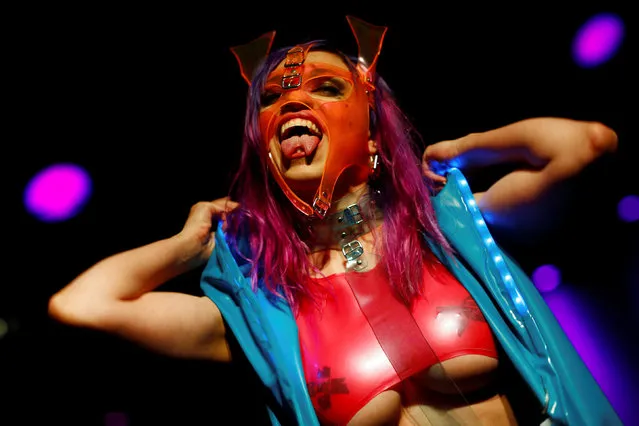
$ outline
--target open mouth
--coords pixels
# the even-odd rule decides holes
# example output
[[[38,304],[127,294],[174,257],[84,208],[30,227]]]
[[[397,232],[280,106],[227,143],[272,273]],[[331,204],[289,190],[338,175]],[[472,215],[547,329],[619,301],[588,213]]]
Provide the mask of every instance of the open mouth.
[[[307,165],[311,163],[319,143],[323,135],[316,124],[309,120],[300,118],[295,118],[283,123],[280,129],[279,136],[283,156],[290,161],[296,159],[304,158]]]

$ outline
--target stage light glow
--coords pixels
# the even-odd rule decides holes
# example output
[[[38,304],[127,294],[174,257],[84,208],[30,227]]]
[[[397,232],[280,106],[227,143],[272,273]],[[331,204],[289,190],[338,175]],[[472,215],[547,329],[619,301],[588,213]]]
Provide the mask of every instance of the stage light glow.
[[[552,265],[548,264],[540,266],[534,270],[532,275],[532,279],[535,285],[540,292],[548,292],[553,290],[560,284],[561,280],[561,275],[559,269]]]
[[[598,66],[612,58],[616,53],[624,37],[624,27],[622,19],[618,15],[611,13],[602,13],[594,16],[587,20],[580,28],[577,32],[573,40],[572,50],[573,58],[578,65],[585,68],[589,68]]]
[[[620,219],[626,222],[633,222],[639,220],[639,196],[635,195],[628,195],[620,200],[617,207],[618,215]]]
[[[31,179],[24,191],[24,201],[27,211],[40,220],[46,222],[57,222],[66,220],[78,214],[84,206],[91,194],[91,180],[87,172],[80,166],[68,163],[61,163],[52,165],[42,170]]]

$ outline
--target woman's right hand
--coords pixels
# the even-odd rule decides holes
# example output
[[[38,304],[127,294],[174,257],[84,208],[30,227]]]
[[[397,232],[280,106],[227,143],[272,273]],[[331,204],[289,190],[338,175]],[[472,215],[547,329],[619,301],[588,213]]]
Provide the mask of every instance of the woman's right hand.
[[[110,256],[98,262],[79,275],[49,300],[49,312],[52,317],[63,323],[102,330],[119,335],[160,353],[180,357],[226,361],[230,360],[224,325],[220,311],[208,297],[167,291],[153,291],[159,286],[173,278],[206,262],[211,254],[215,244],[214,231],[218,220],[224,221],[227,213],[239,206],[225,197],[211,202],[199,202],[192,207],[182,230],[170,238],[166,238]]]
[[[183,261],[187,262],[191,268],[199,266],[208,260],[215,246],[215,240],[214,235],[218,221],[225,221],[227,214],[239,206],[239,203],[230,200],[228,196],[208,202],[198,202],[191,207],[189,215],[182,230],[175,237],[185,242],[187,247]]]

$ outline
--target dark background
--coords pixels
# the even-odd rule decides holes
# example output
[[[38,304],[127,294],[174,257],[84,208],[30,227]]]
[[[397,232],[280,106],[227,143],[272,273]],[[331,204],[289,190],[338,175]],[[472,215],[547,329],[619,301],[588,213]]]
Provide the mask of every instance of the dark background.
[[[315,8],[292,2],[275,2],[263,9],[242,3],[203,7],[142,5],[25,6],[6,15],[10,28],[2,67],[11,76],[5,79],[5,180],[9,193],[5,206],[5,274],[0,287],[0,317],[9,323],[9,331],[0,341],[0,425],[55,424],[103,425],[107,413],[124,413],[130,425],[165,424],[224,424],[224,416],[259,419],[249,376],[245,369],[162,358],[115,338],[52,323],[45,312],[48,298],[91,264],[111,254],[178,233],[193,203],[223,197],[238,160],[246,87],[228,47],[247,42],[267,31],[278,30],[275,46],[327,36],[340,42],[349,53],[357,48],[344,17],[347,13],[389,28],[378,67],[429,144],[534,116],[557,116],[600,121],[617,130],[620,142],[617,154],[603,159],[578,178],[567,195],[558,226],[529,240],[503,235],[506,245],[528,272],[543,262],[560,266],[564,280],[588,303],[587,318],[605,330],[600,357],[623,380],[625,400],[615,406],[631,425],[630,397],[637,395],[637,367],[630,361],[636,357],[639,249],[636,224],[619,221],[615,206],[624,195],[639,193],[636,174],[637,132],[627,118],[636,105],[630,55],[635,42],[629,7],[620,2],[599,2],[598,6],[543,4],[505,8],[449,6],[392,1],[373,8],[372,2],[331,2]],[[22,204],[23,187],[37,171],[57,161],[82,164],[93,175],[93,196],[81,214],[66,222],[45,224],[28,215]],[[626,37],[616,57],[596,69],[581,69],[571,60],[570,45],[575,32],[586,19],[597,12],[617,12],[626,22]],[[165,286],[198,294],[198,270]]]

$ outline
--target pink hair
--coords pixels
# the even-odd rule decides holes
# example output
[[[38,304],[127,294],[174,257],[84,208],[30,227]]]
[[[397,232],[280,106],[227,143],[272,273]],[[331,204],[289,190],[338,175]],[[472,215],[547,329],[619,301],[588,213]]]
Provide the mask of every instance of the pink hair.
[[[296,312],[305,297],[317,303],[323,293],[322,287],[310,285],[309,273],[315,269],[309,259],[309,248],[299,237],[294,227],[294,208],[270,175],[258,125],[260,93],[267,75],[284,57],[287,47],[271,54],[253,78],[247,101],[244,138],[240,166],[232,183],[230,196],[242,205],[228,217],[227,235],[231,245],[243,259],[251,264],[251,279],[255,288],[261,281],[272,294],[285,297]],[[431,192],[430,183],[422,176],[418,151],[420,138],[416,129],[399,107],[392,92],[383,79],[377,74],[375,81],[375,112],[371,113],[372,134],[377,142],[382,171],[372,184],[371,198],[382,208],[384,215],[382,246],[382,263],[397,294],[407,305],[422,293],[423,261],[433,257],[425,242],[424,234],[448,251],[452,250],[439,229],[430,200]],[[333,51],[343,57],[352,69],[352,62],[337,50],[327,48],[323,42],[314,40],[314,50]],[[242,245],[243,241],[248,242],[248,247]]]

